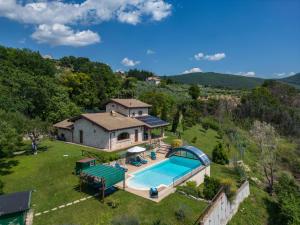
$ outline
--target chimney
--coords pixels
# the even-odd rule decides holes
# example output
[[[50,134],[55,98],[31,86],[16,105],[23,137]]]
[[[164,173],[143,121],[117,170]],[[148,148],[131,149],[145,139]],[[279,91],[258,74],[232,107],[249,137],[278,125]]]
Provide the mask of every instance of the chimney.
[[[116,116],[116,112],[113,110],[110,112],[112,117],[113,115],[115,117]]]

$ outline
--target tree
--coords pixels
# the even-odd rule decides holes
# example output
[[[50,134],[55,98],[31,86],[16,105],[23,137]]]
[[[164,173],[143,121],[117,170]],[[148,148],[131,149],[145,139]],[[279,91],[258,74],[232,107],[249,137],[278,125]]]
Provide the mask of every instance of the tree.
[[[128,71],[127,74],[128,77],[133,77],[139,80],[143,81],[147,80],[145,79],[149,77],[155,76],[154,73],[144,70],[132,69]]]
[[[192,85],[189,89],[189,95],[194,99],[198,99],[198,98],[200,94],[200,90],[198,86],[199,85],[194,84],[196,85]]]
[[[212,161],[219,164],[224,165],[229,163],[228,155],[226,153],[224,149],[222,144],[220,142],[218,145],[217,144],[213,150],[212,155]]]
[[[49,125],[48,124],[47,122],[42,121],[38,118],[35,119],[27,121],[29,122],[26,129],[28,137],[31,139],[32,145],[32,150],[33,154],[36,154],[38,149],[38,143],[40,139],[41,136],[47,134]]]
[[[180,109],[178,109],[176,113],[175,113],[173,118],[171,131],[174,132],[176,132],[178,125],[180,121]]]
[[[277,135],[275,130],[271,125],[266,123],[266,122],[255,121],[252,128],[250,132],[254,140],[257,144],[260,150],[260,165],[262,166],[264,175],[267,180],[268,184],[267,189],[270,194],[274,193],[273,192],[274,178],[277,164],[277,160],[276,155],[278,150],[277,147]]]
[[[220,188],[221,187],[220,182],[218,179],[210,177],[206,175],[205,174],[204,183],[203,194],[205,198],[209,200],[213,199],[215,195],[216,195]]]
[[[0,119],[0,157],[8,156],[12,156],[13,154],[13,152],[20,150],[20,148],[22,144],[22,137],[21,135],[17,133],[16,129],[13,128],[10,124],[5,121],[1,121]]]
[[[278,182],[275,186],[275,192],[277,196],[280,213],[279,215],[280,219],[280,224],[287,225],[293,225],[300,224],[300,188],[293,177],[290,175],[286,173],[282,173],[279,177]]]
[[[75,73],[68,71],[63,73],[60,77],[60,81],[62,85],[66,87],[69,94],[70,99],[78,105],[87,109],[91,109],[95,107],[98,107],[100,103],[97,95],[97,91],[96,87],[95,82],[93,82],[90,76],[90,75],[81,72]]]

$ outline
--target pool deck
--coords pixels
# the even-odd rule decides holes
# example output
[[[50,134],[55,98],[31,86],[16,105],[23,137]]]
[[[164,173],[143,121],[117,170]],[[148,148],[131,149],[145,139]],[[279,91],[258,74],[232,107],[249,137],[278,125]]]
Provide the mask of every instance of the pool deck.
[[[158,198],[150,198],[149,193],[149,191],[141,190],[134,189],[129,187],[126,184],[125,186],[125,190],[129,192],[139,196],[150,200],[155,202],[159,202],[160,201],[168,195],[175,192],[176,190],[176,188],[170,187],[161,187],[157,190],[159,191]],[[160,162],[166,159],[165,154],[157,152],[156,154],[157,158],[156,160],[151,160],[151,158],[147,157],[144,158],[148,160],[148,163],[140,166],[139,167],[128,164],[126,164],[127,169],[128,167],[128,171],[126,174],[126,180],[130,177],[129,174],[139,171],[145,168]],[[121,182],[115,185],[121,189],[123,188],[123,182]]]
[[[127,191],[134,194],[147,199],[155,202],[159,202],[166,197],[176,191],[176,187],[171,186],[165,187],[167,186],[159,187],[158,190],[158,197],[156,198],[150,198],[148,190],[140,190],[128,187],[125,182],[125,191]],[[195,181],[198,185],[202,183],[204,179],[205,174],[206,175],[210,176],[210,166],[201,166],[196,169],[193,174],[189,175],[186,179],[182,181],[181,185],[185,184],[188,181]],[[148,163],[138,167],[126,164],[128,171],[126,174],[126,182],[129,177],[130,177],[129,174],[131,174],[135,172],[143,170],[145,168],[160,162],[166,159],[165,155],[167,154],[165,153],[158,153],[157,151],[157,158],[156,160],[152,160],[149,158],[145,157],[148,161]],[[116,185],[119,189],[123,189],[123,182],[121,182]]]

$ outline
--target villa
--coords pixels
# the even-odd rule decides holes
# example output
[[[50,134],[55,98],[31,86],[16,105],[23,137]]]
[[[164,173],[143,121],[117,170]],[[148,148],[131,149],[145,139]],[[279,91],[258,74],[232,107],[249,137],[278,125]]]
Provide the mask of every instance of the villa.
[[[149,142],[154,138],[164,138],[164,129],[168,124],[167,122],[153,116],[149,115],[149,108],[152,106],[136,99],[111,99],[106,106],[106,112],[98,113],[85,113],[73,118],[67,119],[53,125],[58,130],[58,138],[65,141],[112,151],[125,148],[143,143]],[[151,134],[153,129],[160,129],[160,135]]]
[[[149,77],[146,79],[146,82],[151,84],[158,85],[159,85],[161,81],[159,77],[153,76]]]

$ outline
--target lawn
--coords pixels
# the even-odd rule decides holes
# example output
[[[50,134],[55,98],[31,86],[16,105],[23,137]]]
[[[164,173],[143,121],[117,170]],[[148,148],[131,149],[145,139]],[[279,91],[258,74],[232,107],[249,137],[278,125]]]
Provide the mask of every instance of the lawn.
[[[34,190],[32,197],[32,208],[37,212],[48,210],[63,204],[88,196],[86,193],[82,193],[77,190],[78,178],[72,174],[74,169],[75,161],[82,158],[81,154],[81,150],[86,148],[57,141],[44,141],[41,147],[44,151],[40,152],[36,155],[29,155],[17,156],[13,158],[1,160],[1,179],[4,183],[4,193],[27,190]],[[138,218],[144,224],[152,224],[156,219],[160,219],[167,224],[182,224],[182,222],[178,222],[175,217],[175,211],[181,207],[186,208],[186,220],[183,224],[192,224],[201,213],[207,204],[188,198],[177,193],[170,195],[158,204],[126,192],[119,190],[108,197],[107,199],[113,199],[119,202],[120,206],[115,209],[110,208],[107,204],[103,204],[96,199],[90,199],[72,206],[52,212],[46,215],[42,215],[34,218],[34,224],[109,224],[112,219],[116,217],[121,217],[125,215],[132,215]],[[111,153],[101,153],[105,157],[110,157]]]

